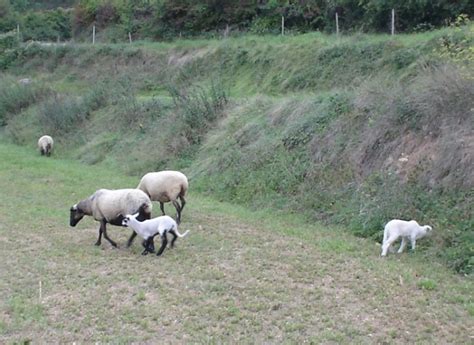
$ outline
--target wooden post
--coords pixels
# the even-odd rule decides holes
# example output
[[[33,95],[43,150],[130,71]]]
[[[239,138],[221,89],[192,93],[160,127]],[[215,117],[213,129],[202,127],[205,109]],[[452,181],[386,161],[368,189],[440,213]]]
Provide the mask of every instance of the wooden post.
[[[392,9],[391,22],[391,35],[394,35],[395,33],[395,11],[396,10]]]
[[[130,45],[132,43],[132,39],[130,31],[128,34],[129,40]]]
[[[339,25],[338,18],[338,14],[336,11],[335,15],[336,25],[336,34],[339,35]]]
[[[224,37],[227,38],[230,30],[229,25],[230,24],[226,24],[226,28],[224,32]]]
[[[281,35],[284,36],[284,29],[285,31],[284,27],[285,23],[284,25],[284,16],[282,16],[281,21]]]
[[[20,27],[18,23],[17,25],[17,38],[19,42],[20,40]]]
[[[96,30],[95,29],[95,25],[93,25],[93,31],[92,44],[95,44],[95,34]]]

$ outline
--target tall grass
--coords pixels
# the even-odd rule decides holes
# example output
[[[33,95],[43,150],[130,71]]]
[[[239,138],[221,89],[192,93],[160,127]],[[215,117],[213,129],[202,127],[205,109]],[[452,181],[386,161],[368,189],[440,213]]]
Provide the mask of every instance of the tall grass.
[[[22,84],[16,79],[10,76],[3,76],[0,80],[0,126],[4,126],[14,115],[19,113],[27,108],[31,105],[37,102],[51,93],[51,91],[44,85],[34,82]]]

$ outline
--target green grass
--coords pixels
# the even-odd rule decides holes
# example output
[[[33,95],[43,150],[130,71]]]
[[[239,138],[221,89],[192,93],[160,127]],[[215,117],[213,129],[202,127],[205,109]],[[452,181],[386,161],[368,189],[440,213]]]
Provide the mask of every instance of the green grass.
[[[68,210],[71,205],[99,188],[122,188],[135,186],[137,179],[106,168],[85,166],[74,161],[42,157],[31,148],[0,143],[0,190],[0,259],[2,263],[0,285],[0,341],[6,343],[30,341],[53,342],[90,342],[243,343],[301,343],[307,341],[322,343],[469,343],[474,322],[472,313],[474,281],[454,274],[433,260],[426,260],[422,253],[396,255],[380,258],[380,248],[371,241],[353,237],[342,228],[326,227],[294,214],[263,209],[251,210],[197,194],[191,186],[181,228],[191,230],[190,236],[178,241],[176,248],[166,250],[162,256],[141,256],[138,241],[128,250],[124,246],[129,230],[110,226],[109,236],[119,241],[120,249],[114,249],[104,241],[101,247],[94,247],[98,224],[87,217],[75,228],[68,227]]]
[[[270,36],[266,37],[248,36],[223,40],[181,40],[170,43],[138,43],[130,45],[76,45],[43,47],[32,44],[24,48],[0,81],[4,95],[0,100],[0,108],[14,110],[3,113],[7,123],[1,135],[14,143],[34,148],[38,137],[46,133],[53,136],[56,142],[55,157],[77,160],[90,165],[101,164],[109,169],[137,176],[149,171],[169,169],[183,170],[189,177],[196,191],[223,200],[254,208],[270,208],[301,214],[310,219],[346,226],[352,233],[380,241],[380,229],[391,218],[415,219],[435,227],[433,237],[421,242],[420,251],[431,259],[442,258],[446,264],[462,274],[469,274],[473,267],[473,186],[472,151],[464,142],[469,142],[474,95],[469,58],[472,36],[465,27],[411,35],[361,35],[336,37],[316,33],[286,37]],[[19,77],[29,77],[44,90],[37,99],[16,84]],[[346,250],[343,244],[328,241],[327,250]]]

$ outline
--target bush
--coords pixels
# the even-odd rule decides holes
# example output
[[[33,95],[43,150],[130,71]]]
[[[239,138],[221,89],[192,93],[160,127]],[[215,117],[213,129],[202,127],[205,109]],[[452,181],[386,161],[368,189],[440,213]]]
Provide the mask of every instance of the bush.
[[[6,125],[8,119],[19,113],[33,104],[37,102],[51,92],[50,90],[43,86],[35,83],[25,84],[21,84],[16,80],[8,77],[1,80],[0,85],[0,126]]]
[[[183,125],[183,129],[186,139],[192,144],[197,144],[201,142],[203,135],[220,116],[224,107],[227,102],[227,94],[222,84],[217,84],[213,81],[209,87],[194,86],[186,89],[181,89],[174,85],[168,85],[168,90],[172,97],[178,113],[179,120]]]
[[[78,99],[71,97],[65,97],[56,95],[39,106],[38,115],[43,130],[54,136],[64,136],[64,134],[73,130],[84,121],[88,115]]]

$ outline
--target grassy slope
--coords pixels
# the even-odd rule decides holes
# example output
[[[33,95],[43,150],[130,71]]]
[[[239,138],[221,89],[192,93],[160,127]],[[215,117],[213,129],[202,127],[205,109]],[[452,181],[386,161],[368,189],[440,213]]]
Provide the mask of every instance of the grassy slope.
[[[141,256],[138,242],[129,250],[122,248],[130,231],[113,227],[109,233],[123,245],[117,251],[104,242],[101,248],[93,246],[97,233],[97,223],[85,218],[74,230],[68,226],[68,207],[100,187],[118,188],[136,185],[136,179],[99,167],[89,167],[70,161],[43,158],[31,149],[1,143],[0,148],[1,163],[0,170],[0,263],[0,341],[9,343],[29,340],[45,342],[186,342],[292,342],[313,341],[319,343],[470,343],[474,327],[473,279],[459,277],[419,253],[392,255],[385,259],[379,257],[380,248],[371,241],[357,238],[335,228],[324,228],[317,224],[308,224],[298,216],[264,211],[255,212],[202,197],[191,190],[181,229],[192,229],[189,237],[179,240],[175,249],[165,251],[163,257]],[[39,282],[42,286],[42,296],[39,300]]]
[[[366,35],[337,38],[316,33],[290,37],[246,37],[217,40],[180,41],[172,43],[138,43],[131,45],[74,45],[63,47],[30,47],[24,50],[9,71],[16,77],[31,77],[34,83],[59,93],[56,104],[43,107],[52,97],[48,94],[8,120],[7,131],[16,143],[33,147],[37,137],[46,132],[54,136],[58,145],[55,154],[63,158],[74,158],[88,164],[102,163],[130,174],[139,175],[151,170],[181,169],[190,177],[195,188],[219,198],[257,208],[272,207],[300,212],[311,217],[345,225],[353,232],[380,240],[380,228],[389,218],[413,218],[433,225],[437,230],[432,240],[425,242],[431,258],[441,257],[460,272],[469,272],[473,266],[472,185],[474,179],[471,141],[474,86],[472,80],[449,69],[436,68],[442,59],[432,51],[441,48],[441,37],[458,49],[454,42],[469,43],[468,36],[451,29],[414,35],[399,35],[395,37]],[[202,113],[190,125],[185,123],[192,109],[199,105],[199,92],[213,83],[227,90],[231,100],[222,110],[217,121],[204,128],[201,140],[192,145],[186,132],[201,121]],[[105,90],[105,97],[98,109],[85,106],[88,120],[61,129],[44,125],[44,119],[53,118],[60,124],[64,116],[77,113],[69,105],[79,99],[89,99]],[[176,107],[169,92],[170,86],[196,97]]]

